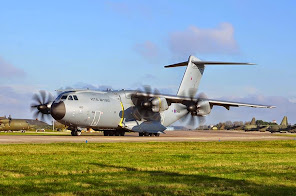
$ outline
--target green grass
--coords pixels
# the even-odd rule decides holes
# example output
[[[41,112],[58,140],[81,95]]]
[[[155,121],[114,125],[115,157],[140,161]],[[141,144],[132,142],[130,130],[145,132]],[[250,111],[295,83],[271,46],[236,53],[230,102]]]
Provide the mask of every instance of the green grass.
[[[67,143],[49,144],[20,144],[0,145],[0,195],[35,195],[39,194],[46,195],[295,195],[296,191],[296,141],[286,141],[235,142],[177,142],[171,143],[167,142],[137,143],[112,143],[94,144],[90,143],[72,144]]]
[[[70,133],[68,132],[41,132],[31,131],[27,131],[24,133],[23,133],[20,131],[16,131],[12,132],[0,132],[0,136],[3,135],[54,135],[58,136],[63,135],[70,135]]]

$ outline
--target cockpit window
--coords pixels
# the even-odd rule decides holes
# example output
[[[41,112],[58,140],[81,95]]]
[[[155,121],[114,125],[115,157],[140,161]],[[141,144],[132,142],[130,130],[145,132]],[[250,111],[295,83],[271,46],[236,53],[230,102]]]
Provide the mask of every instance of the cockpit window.
[[[73,100],[73,97],[70,95],[68,98],[68,100]]]
[[[78,100],[78,97],[75,95],[73,95],[74,100]]]
[[[67,95],[64,95],[60,98],[64,100],[65,99],[67,99]]]

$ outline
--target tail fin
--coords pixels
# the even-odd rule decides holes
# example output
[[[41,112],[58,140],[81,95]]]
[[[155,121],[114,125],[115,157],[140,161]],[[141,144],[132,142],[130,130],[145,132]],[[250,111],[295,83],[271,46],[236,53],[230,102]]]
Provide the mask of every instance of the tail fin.
[[[280,125],[288,126],[286,125],[288,125],[288,121],[287,116],[284,116],[282,121]]]
[[[188,61],[170,65],[165,66],[165,68],[177,67],[182,66],[187,66],[186,70],[179,88],[177,95],[182,96],[194,96],[198,90],[198,87],[204,71],[205,67],[205,65],[235,65],[233,64],[240,65],[254,65],[250,63],[244,63],[226,62],[206,61],[202,61],[199,59],[193,56],[189,56],[189,57]]]
[[[251,122],[250,125],[256,125],[256,122],[255,117],[253,117]]]

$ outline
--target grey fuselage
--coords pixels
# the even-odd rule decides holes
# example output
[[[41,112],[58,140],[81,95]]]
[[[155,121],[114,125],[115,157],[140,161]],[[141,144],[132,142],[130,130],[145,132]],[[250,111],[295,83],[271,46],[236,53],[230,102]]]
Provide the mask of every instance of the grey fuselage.
[[[59,95],[53,103],[53,105],[62,102],[64,103],[65,112],[64,116],[57,118],[53,114],[52,116],[58,121],[70,127],[88,128],[92,128],[96,130],[105,129],[111,129],[124,128],[131,131],[144,132],[150,132],[152,133],[165,131],[167,125],[168,126],[182,117],[187,113],[176,110],[176,103],[171,104],[167,110],[154,114],[160,117],[155,120],[136,120],[133,115],[134,107],[131,96],[134,91],[128,91],[124,90],[120,91],[109,91],[105,92],[86,90],[81,90],[79,91],[74,91],[64,92]]]

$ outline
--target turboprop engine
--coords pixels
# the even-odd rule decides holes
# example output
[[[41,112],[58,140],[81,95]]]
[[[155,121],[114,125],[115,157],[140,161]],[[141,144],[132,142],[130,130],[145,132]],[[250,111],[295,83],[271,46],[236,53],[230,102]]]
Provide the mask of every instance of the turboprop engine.
[[[185,106],[188,111],[188,115],[190,112],[192,116],[203,116],[208,115],[211,111],[211,107],[208,101],[200,101],[196,102],[186,103],[187,107]]]
[[[151,102],[152,104],[152,111],[155,112],[161,112],[167,110],[169,107],[167,101],[164,97],[156,97],[158,98],[153,98]]]
[[[196,122],[196,120],[198,120],[200,125],[204,123],[205,122],[205,118],[204,117],[210,113],[212,108],[211,104],[210,104],[205,95],[199,95],[199,96],[195,102],[193,98],[191,98],[191,101],[186,101],[182,103],[183,104],[178,106],[178,107],[181,112],[185,110],[187,110],[187,112],[184,117],[184,118],[181,119],[185,120],[189,118],[189,124],[193,126],[195,126]]]

